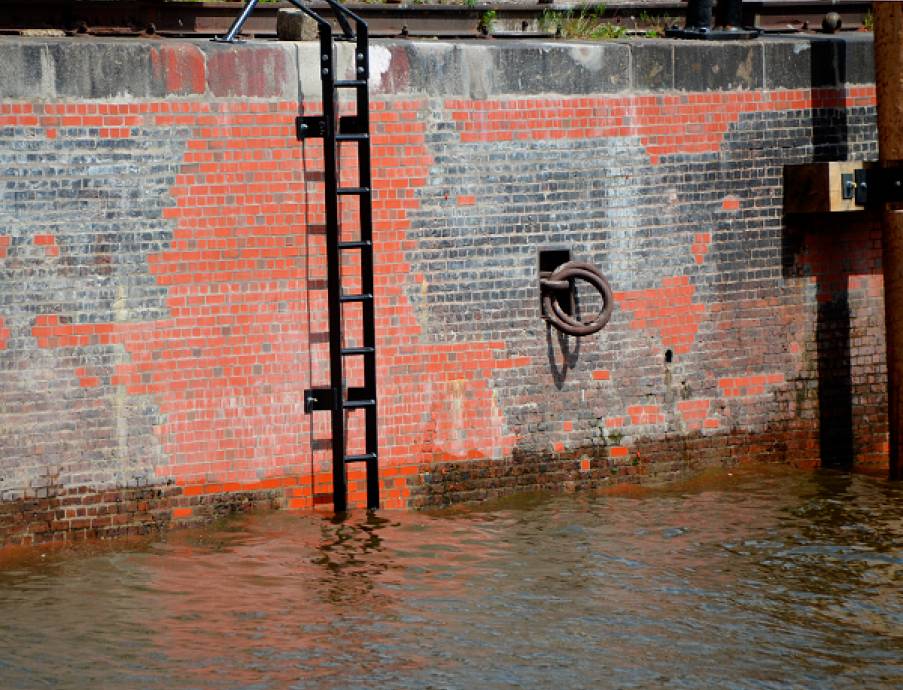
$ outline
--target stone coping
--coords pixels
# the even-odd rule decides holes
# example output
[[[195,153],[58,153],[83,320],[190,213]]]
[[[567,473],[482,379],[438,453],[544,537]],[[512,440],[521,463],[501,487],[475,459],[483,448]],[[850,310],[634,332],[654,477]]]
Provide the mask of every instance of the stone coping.
[[[874,83],[874,65],[871,33],[859,33],[836,36],[770,36],[751,41],[729,42],[638,39],[585,42],[523,40],[411,41],[394,39],[374,40],[371,47],[371,80],[373,94],[456,96],[479,98],[490,96],[685,91],[690,92],[837,87]],[[253,41],[230,45],[201,40],[157,39],[3,38],[0,42],[0,98],[34,100],[83,99],[133,99],[170,97],[316,99],[320,96],[316,43]],[[350,45],[340,44],[340,63]]]

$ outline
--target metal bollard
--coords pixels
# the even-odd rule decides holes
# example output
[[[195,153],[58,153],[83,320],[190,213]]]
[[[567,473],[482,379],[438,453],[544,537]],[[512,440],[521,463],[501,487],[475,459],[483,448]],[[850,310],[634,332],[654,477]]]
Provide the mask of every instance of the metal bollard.
[[[704,40],[734,40],[755,38],[760,32],[755,29],[747,29],[742,26],[742,0],[718,0],[716,8],[714,0],[688,0],[686,14],[685,26],[681,29],[668,29],[665,36],[673,38]],[[713,29],[713,13],[716,26]]]

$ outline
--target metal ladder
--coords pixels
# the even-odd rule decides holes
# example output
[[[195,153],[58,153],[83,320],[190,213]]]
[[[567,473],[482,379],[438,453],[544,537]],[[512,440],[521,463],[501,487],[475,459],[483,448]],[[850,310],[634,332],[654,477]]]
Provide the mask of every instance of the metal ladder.
[[[330,377],[329,387],[308,389],[304,393],[304,412],[330,411],[333,490],[333,505],[336,513],[346,512],[348,503],[347,465],[364,462],[366,469],[367,508],[375,511],[379,506],[378,447],[372,198],[369,111],[368,27],[363,19],[334,0],[327,0],[342,33],[336,36],[329,21],[296,0],[287,0],[318,24],[319,51],[323,112],[320,116],[299,116],[296,122],[298,139],[323,138],[326,233],[328,275],[327,279]],[[348,454],[346,441],[347,414],[356,410],[363,410],[365,434],[363,453]],[[340,202],[344,198],[358,199],[360,233],[355,240],[342,240]],[[357,186],[340,186],[339,157],[342,144],[357,146]],[[361,312],[361,346],[344,347],[345,320],[342,306],[359,303]],[[346,80],[336,79],[336,41],[354,42],[354,78]],[[344,293],[342,286],[342,258],[347,253],[358,253],[360,273],[360,292]],[[346,359],[363,358],[363,387],[346,387]],[[259,0],[250,0],[221,41],[232,43]],[[356,109],[354,115],[338,116],[338,96],[342,90],[354,90]]]

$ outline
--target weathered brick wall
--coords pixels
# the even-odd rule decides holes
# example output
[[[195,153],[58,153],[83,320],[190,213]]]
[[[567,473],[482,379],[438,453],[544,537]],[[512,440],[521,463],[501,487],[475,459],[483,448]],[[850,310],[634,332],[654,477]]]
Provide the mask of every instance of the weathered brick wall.
[[[875,158],[874,94],[868,41],[775,41],[724,46],[652,41],[579,46],[386,43],[374,47],[373,146],[382,475],[385,507],[419,506],[497,495],[519,488],[590,486],[668,478],[699,466],[747,460],[886,466],[883,312],[879,238],[876,223],[862,214],[796,219],[782,215],[782,168],[790,162]],[[4,179],[0,212],[0,539],[10,542],[135,531],[169,521],[202,519],[225,507],[277,503],[300,509],[329,501],[329,443],[327,415],[304,415],[302,391],[327,379],[321,148],[294,137],[294,115],[319,112],[316,52],[313,45],[25,41],[0,45],[0,157]],[[539,317],[537,250],[562,246],[603,269],[616,292],[615,316],[601,333],[579,340],[561,337]],[[345,207],[351,233],[357,213]],[[351,499],[363,497],[358,477]]]

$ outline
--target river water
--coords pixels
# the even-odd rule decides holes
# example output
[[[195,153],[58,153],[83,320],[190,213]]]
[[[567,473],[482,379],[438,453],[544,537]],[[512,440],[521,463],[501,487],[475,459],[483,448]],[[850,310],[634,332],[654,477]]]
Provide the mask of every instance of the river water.
[[[161,541],[105,544],[7,559],[0,571],[0,688],[130,689],[437,688],[903,688],[903,486],[861,476],[764,468],[715,473],[670,489],[620,496],[527,496],[491,505],[434,514],[385,513],[337,522],[319,516],[278,513],[244,516],[201,530],[174,531]]]

